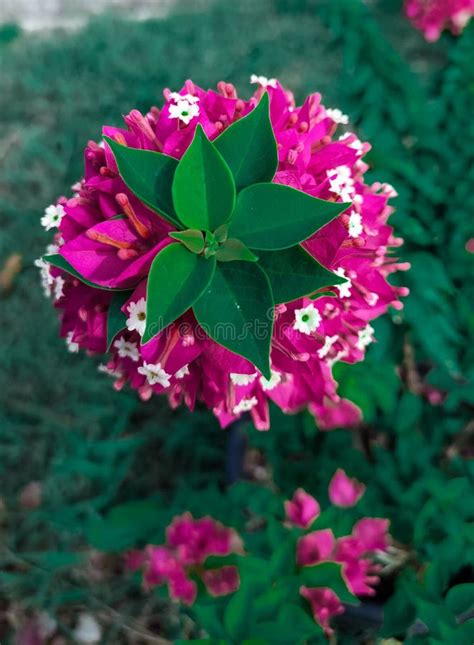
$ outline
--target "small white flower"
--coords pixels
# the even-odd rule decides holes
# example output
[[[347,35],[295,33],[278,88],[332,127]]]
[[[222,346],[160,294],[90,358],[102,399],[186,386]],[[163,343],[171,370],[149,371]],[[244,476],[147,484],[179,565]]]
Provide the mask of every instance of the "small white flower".
[[[160,363],[155,364],[145,363],[144,362],[143,366],[139,367],[137,372],[147,377],[148,384],[153,385],[158,384],[165,388],[169,387],[171,375],[169,374],[162,368]]]
[[[176,103],[179,101],[184,100],[192,104],[199,102],[200,98],[188,93],[184,95],[182,95],[176,92],[171,92],[169,95],[169,99],[174,101]]]
[[[175,378],[180,379],[181,379],[190,374],[188,364],[186,364],[175,373]]]
[[[200,112],[199,106],[195,103],[191,103],[187,100],[178,100],[176,104],[169,106],[169,118],[173,118],[180,119],[184,124],[188,125],[193,118],[198,116]]]
[[[257,372],[249,374],[230,373],[230,378],[233,384],[239,386],[245,386],[250,384],[257,378]]]
[[[355,150],[360,156],[363,152],[363,145],[361,141],[352,133],[347,133],[339,137],[339,141],[341,141],[345,142],[346,139],[350,137],[355,137],[350,143],[348,142],[345,144],[349,147]]]
[[[140,356],[137,344],[133,342],[127,341],[122,337],[115,341],[113,345],[117,350],[120,358],[128,358],[135,362],[138,362]]]
[[[327,364],[331,369],[333,365],[338,362],[342,359],[347,356],[347,350],[340,350],[336,355],[336,356],[327,360]]]
[[[55,300],[59,300],[64,294],[63,288],[65,283],[65,280],[60,276],[59,276],[54,279],[54,296]]]
[[[332,347],[338,339],[337,335],[333,336],[325,336],[325,341],[323,347],[321,347],[318,351],[318,357],[321,359],[325,358],[330,351]]]
[[[146,301],[143,297],[136,302],[132,302],[128,305],[127,310],[129,314],[126,323],[126,325],[129,331],[137,331],[142,337],[144,333],[146,326]]]
[[[330,190],[340,196],[343,201],[351,201],[355,191],[354,186],[354,180],[352,177],[350,167],[342,165],[335,168],[327,170],[325,174],[329,177]]]
[[[351,280],[346,276],[345,271],[342,267],[337,268],[334,272],[336,275],[347,280],[344,283],[336,285],[339,292],[339,298],[350,298],[351,294],[350,290],[352,286]]]
[[[358,332],[358,340],[356,344],[358,349],[362,350],[374,341],[374,336],[373,338],[374,330],[369,323],[367,326]]]
[[[74,353],[80,352],[79,351],[80,347],[78,343],[74,341],[73,342],[74,331],[73,333],[72,331],[67,334],[66,338],[66,342],[67,346],[69,352]]]
[[[313,304],[311,304],[301,309],[295,309],[295,321],[293,325],[293,329],[308,335],[317,329],[322,319],[318,309],[315,308]]]
[[[269,79],[264,76],[260,76],[253,74],[252,74],[250,78],[250,83],[253,84],[259,84],[264,88],[268,87],[269,86],[273,88],[276,88],[277,80],[274,78]]]
[[[260,377],[260,383],[264,391],[269,391],[273,389],[280,384],[282,378],[282,374],[276,371],[271,370],[271,375],[270,379],[267,379],[263,376]]]
[[[394,197],[394,198],[398,196],[398,193],[391,184],[387,183],[383,183],[382,186],[383,193],[389,197]]]
[[[242,399],[238,404],[234,406],[233,411],[233,415],[237,415],[243,412],[247,412],[249,411],[258,404],[257,397],[253,397],[249,399]]]
[[[57,254],[60,248],[60,244],[52,243],[54,244],[48,244],[46,248],[46,254],[49,255]],[[62,243],[64,243],[63,240]]]
[[[101,363],[97,368],[100,373],[103,373],[113,377],[118,378],[122,377],[122,372],[119,370],[110,368],[108,365]]]
[[[46,230],[48,231],[60,225],[62,219],[65,215],[64,209],[62,205],[58,204],[59,205],[50,205],[45,209],[45,213],[41,219],[41,223]]]
[[[342,124],[347,125],[349,121],[349,119],[347,115],[343,114],[341,110],[336,108],[337,109],[333,109],[329,108],[327,109],[326,110],[326,115],[330,118],[337,124]]]
[[[50,264],[41,258],[37,258],[34,263],[40,270],[41,283],[43,288],[44,293],[46,297],[50,297],[52,292],[52,287],[54,283],[54,279],[50,272]]]
[[[363,231],[362,218],[360,214],[354,211],[350,213],[348,228],[348,232],[350,237],[355,238],[359,237]]]
[[[79,616],[78,623],[72,633],[74,640],[82,645],[91,645],[100,642],[102,635],[102,630],[99,624],[93,615],[86,613],[81,613]]]

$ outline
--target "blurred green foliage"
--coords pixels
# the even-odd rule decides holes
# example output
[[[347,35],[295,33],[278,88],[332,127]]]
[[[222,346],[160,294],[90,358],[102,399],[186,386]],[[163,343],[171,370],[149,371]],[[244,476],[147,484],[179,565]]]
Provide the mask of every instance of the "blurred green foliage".
[[[405,557],[395,573],[384,578],[377,600],[384,603],[385,621],[379,637],[396,637],[408,644],[472,643],[472,620],[465,622],[472,605],[472,564],[474,555],[472,489],[473,325],[472,256],[466,251],[474,208],[474,24],[458,40],[447,36],[428,46],[403,18],[398,0],[380,0],[367,6],[358,0],[274,0],[183,3],[165,20],[129,23],[102,16],[80,32],[26,36],[10,25],[0,29],[0,268],[14,252],[23,255],[23,268],[2,295],[0,317],[4,338],[0,359],[0,595],[5,602],[20,599],[26,609],[43,609],[58,617],[61,632],[70,637],[76,607],[96,612],[105,628],[103,643],[126,642],[125,634],[160,634],[170,639],[202,636],[206,617],[179,611],[157,595],[150,600],[133,577],[123,573],[117,551],[160,539],[170,517],[189,509],[197,516],[209,513],[242,531],[252,522],[281,512],[281,501],[300,485],[324,502],[329,478],[339,466],[368,485],[360,510],[367,515],[391,518],[391,531]],[[271,432],[261,433],[246,427],[252,481],[225,488],[226,433],[219,430],[210,412],[171,412],[163,400],[140,403],[132,392],[116,393],[89,357],[69,354],[58,337],[56,316],[44,299],[33,264],[49,239],[38,224],[43,209],[82,175],[82,148],[88,139],[98,139],[102,123],[116,124],[133,106],[146,111],[166,85],[176,90],[187,77],[206,87],[226,78],[244,92],[251,72],[279,77],[301,100],[309,91],[322,91],[324,104],[343,108],[360,137],[372,143],[370,176],[376,181],[389,181],[399,190],[393,224],[406,243],[399,253],[413,268],[396,279],[411,288],[404,308],[376,322],[376,340],[363,364],[337,367],[341,394],[357,402],[364,410],[364,423],[355,431],[318,432],[308,414],[286,417],[273,409]],[[339,643],[362,643],[371,635],[346,626],[339,629]],[[41,504],[31,503],[31,482],[40,482]],[[0,640],[7,643],[12,629],[0,619]],[[110,553],[100,557],[90,546]],[[267,473],[257,484],[256,471]]]

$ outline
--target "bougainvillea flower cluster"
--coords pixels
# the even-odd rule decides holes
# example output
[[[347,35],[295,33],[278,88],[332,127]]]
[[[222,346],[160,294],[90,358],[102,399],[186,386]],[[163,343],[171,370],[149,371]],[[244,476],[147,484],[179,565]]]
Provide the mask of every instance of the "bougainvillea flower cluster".
[[[298,539],[296,558],[298,567],[311,567],[323,562],[336,562],[342,564],[342,573],[349,589],[355,596],[370,596],[375,594],[374,586],[378,585],[381,566],[373,561],[372,556],[378,553],[385,553],[389,546],[389,520],[365,517],[358,521],[354,526],[350,535],[336,538],[331,529],[311,530]],[[301,586],[300,594],[309,602],[315,619],[325,630],[328,634],[332,633],[329,619],[344,612],[344,606],[333,589],[325,587],[313,587]],[[297,489],[292,500],[285,503],[287,520],[296,526],[308,530],[319,515],[319,504],[313,497],[302,489]],[[334,506],[345,507],[353,506],[358,502],[365,490],[364,484],[348,477],[340,468],[335,474],[329,485],[329,496]]]
[[[240,99],[231,83],[218,83],[217,92],[203,90],[188,80],[180,93],[164,91],[165,104],[143,116],[137,109],[125,117],[126,128],[103,127],[106,144],[89,143],[85,151],[85,173],[72,198],[62,198],[47,209],[42,221],[47,230],[57,229],[53,246],[48,247],[48,256],[39,260],[45,293],[52,294],[61,318],[61,333],[73,353],[82,348],[90,354],[110,354],[99,368],[113,377],[117,391],[129,383],[145,401],[155,394],[166,393],[172,408],[184,402],[191,410],[199,400],[211,409],[224,427],[248,411],[257,429],[269,429],[269,400],[289,414],[308,407],[322,429],[357,423],[361,412],[351,401],[340,399],[331,369],[338,360],[352,363],[362,360],[367,346],[375,339],[371,322],[390,307],[401,308],[400,299],[408,290],[388,284],[389,274],[409,267],[391,256],[388,249],[402,244],[386,221],[393,210],[387,201],[397,194],[389,184],[365,184],[363,155],[371,148],[350,132],[337,132],[348,120],[338,109],[325,109],[318,94],[309,95],[299,107],[291,94],[276,79],[252,78],[259,86],[250,100]],[[176,232],[173,222],[157,215],[129,189],[118,170],[116,148],[152,151],[180,161],[197,137],[212,142],[260,105],[268,95],[270,123],[277,145],[278,165],[272,182],[346,209],[302,242],[301,246],[332,278],[310,295],[274,305],[270,355],[272,369],[264,374],[252,362],[211,339],[199,324],[191,308],[161,331],[143,343],[147,327],[147,283],[153,261],[174,246],[202,244],[200,240]],[[296,265],[289,269],[285,250],[269,254],[268,264],[281,285],[298,287],[301,281]],[[46,258],[58,258],[52,266]],[[161,196],[165,203],[168,186]]]
[[[407,16],[416,27],[423,32],[426,40],[433,42],[439,39],[442,31],[446,29],[450,30],[452,34],[459,35],[472,17],[474,16],[474,0],[405,0],[405,11]]]
[[[166,584],[171,598],[189,605],[194,603],[197,593],[197,585],[193,577],[200,577],[209,595],[216,596],[226,595],[236,590],[240,584],[238,570],[234,565],[228,565],[204,569],[202,565],[211,556],[225,556],[243,551],[240,538],[234,530],[226,527],[209,517],[194,519],[188,512],[175,518],[166,530],[166,544],[159,546],[148,546],[144,552],[134,551],[127,555],[127,565],[130,570],[142,569],[144,586],[148,589]]]
[[[357,597],[374,595],[382,566],[376,562],[377,557],[382,561],[389,548],[389,520],[379,518],[363,517],[353,525],[351,534],[336,537],[331,528],[318,528],[318,519],[321,513],[320,503],[311,495],[299,487],[290,500],[284,501],[285,516],[278,546],[288,547],[283,565],[287,570],[281,570],[281,584],[287,588],[291,579],[298,583],[291,586],[295,597],[288,602],[302,598],[308,600],[315,621],[321,625],[327,634],[332,634],[330,619],[344,611],[343,602],[357,603]],[[131,551],[126,556],[126,565],[129,570],[142,572],[143,587],[148,590],[166,584],[170,597],[190,606],[201,599],[201,595],[225,596],[238,590],[240,586],[239,568],[243,567],[247,557],[254,558],[259,556],[247,551],[241,538],[234,529],[228,528],[209,517],[194,519],[188,512],[174,519],[166,531],[166,544],[157,546],[148,546],[142,551]],[[330,482],[329,493],[333,506],[343,509],[356,505],[366,488],[355,479],[350,478],[339,468]],[[326,571],[322,585],[308,584],[309,580],[320,580],[318,572],[321,568]],[[270,561],[263,559],[264,569],[271,569],[274,555],[270,551]],[[288,552],[293,552],[295,557],[288,557]],[[257,544],[253,538],[249,543]]]

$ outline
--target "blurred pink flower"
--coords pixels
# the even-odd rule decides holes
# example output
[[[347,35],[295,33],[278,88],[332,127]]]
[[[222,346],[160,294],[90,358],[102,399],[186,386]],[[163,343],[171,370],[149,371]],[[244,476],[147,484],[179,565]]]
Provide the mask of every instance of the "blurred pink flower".
[[[299,539],[297,545],[297,562],[298,566],[311,566],[321,561],[331,559],[335,544],[335,539],[332,530],[328,529],[317,531],[309,533]]]
[[[344,612],[344,608],[337,595],[329,588],[308,588],[303,586],[299,589],[301,594],[310,604],[314,619],[318,623],[322,626],[327,636],[330,636],[334,631],[330,625],[331,618]]]
[[[298,488],[294,494],[292,500],[288,500],[284,502],[287,519],[296,526],[306,529],[309,527],[320,513],[320,507],[317,501],[310,495],[301,488]]]
[[[242,552],[242,541],[234,530],[226,527],[209,517],[195,520],[188,512],[172,520],[167,530],[166,545],[148,546],[144,552],[133,551],[126,554],[126,566],[132,570],[143,569],[143,581],[146,588],[167,584],[170,597],[191,606],[194,602],[197,594],[197,583],[191,576],[200,577],[209,593],[214,596],[226,595],[238,589],[240,582],[237,567],[228,565],[207,570],[202,566],[209,556],[224,556],[234,553]]]
[[[338,469],[331,480],[329,486],[329,497],[332,504],[342,507],[350,507],[355,505],[363,495],[365,491],[365,485],[354,479],[349,478],[342,469]]]
[[[422,31],[427,41],[437,41],[441,34],[444,29],[448,29],[455,35],[459,35],[474,14],[474,0],[405,0],[405,13],[414,25],[414,26]]]

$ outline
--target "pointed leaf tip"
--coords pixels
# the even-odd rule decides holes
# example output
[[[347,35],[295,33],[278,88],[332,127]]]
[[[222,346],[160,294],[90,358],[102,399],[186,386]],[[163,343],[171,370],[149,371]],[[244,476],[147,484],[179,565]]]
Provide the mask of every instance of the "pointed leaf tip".
[[[230,125],[218,138],[214,140],[214,144],[227,163],[233,175],[238,192],[251,184],[272,181],[278,166],[278,156],[276,140],[270,118],[269,101],[268,92],[265,92],[257,105],[249,114]]]
[[[249,186],[239,193],[233,217],[229,229],[229,235],[239,239],[252,249],[270,251],[287,249],[306,240],[322,227],[348,208],[347,204],[322,200],[287,185],[272,183],[260,183]]]
[[[193,140],[180,161],[176,170],[172,187],[173,202],[181,222],[190,228],[202,230],[214,230],[228,220],[234,210],[236,193],[234,181],[230,169],[214,145],[206,136],[202,126],[198,124]]]
[[[247,359],[257,367],[267,379],[271,377],[270,364],[270,349],[273,330],[273,319],[274,303],[269,281],[264,271],[256,263],[237,261],[230,263],[218,263],[213,278],[193,307],[196,318],[207,334],[220,345]]]
[[[171,187],[175,171],[178,165],[178,160],[170,156],[157,152],[129,147],[118,143],[108,136],[103,137],[111,149],[116,161],[120,175],[126,185],[136,196],[140,200],[151,209],[176,226],[180,225],[174,209],[171,192]]]

